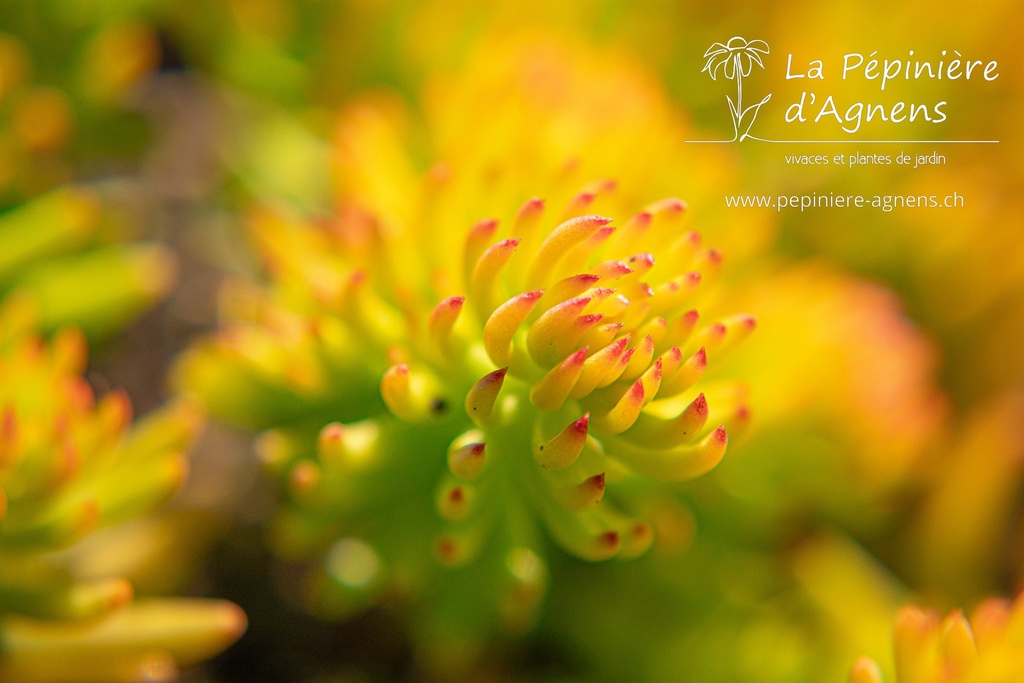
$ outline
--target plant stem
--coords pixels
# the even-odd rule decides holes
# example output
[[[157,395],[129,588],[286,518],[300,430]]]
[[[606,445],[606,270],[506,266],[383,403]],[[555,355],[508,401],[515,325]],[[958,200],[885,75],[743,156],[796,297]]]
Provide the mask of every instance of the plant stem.
[[[734,64],[737,86],[736,121],[735,120],[736,136],[736,140],[743,140],[740,136],[739,128],[741,121],[743,112],[742,95],[742,75],[740,55],[736,54],[734,57]]]
[[[737,113],[741,116],[743,111],[742,100],[742,77],[740,56],[738,53],[734,58],[734,62],[738,92],[737,97]]]

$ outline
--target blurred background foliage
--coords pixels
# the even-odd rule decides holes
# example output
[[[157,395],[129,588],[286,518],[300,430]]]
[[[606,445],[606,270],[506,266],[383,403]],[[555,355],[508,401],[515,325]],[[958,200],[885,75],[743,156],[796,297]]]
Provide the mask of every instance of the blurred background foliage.
[[[151,557],[190,556],[174,571],[131,578],[153,594],[186,593],[232,599],[249,614],[250,632],[224,656],[185,675],[196,681],[414,680],[458,673],[470,680],[840,681],[860,654],[876,659],[887,681],[1015,680],[1012,667],[970,678],[934,678],[909,666],[906,641],[892,651],[893,624],[932,623],[896,609],[910,599],[943,613],[958,605],[969,613],[988,596],[1011,598],[1024,587],[1024,261],[1021,49],[1024,24],[1019,2],[994,0],[964,9],[959,3],[673,2],[557,2],[196,0],[5,0],[0,21],[0,298],[29,308],[44,334],[72,325],[83,330],[94,350],[84,374],[99,396],[122,386],[142,416],[170,398],[166,381],[184,351],[244,316],[268,279],[258,220],[268,207],[301,217],[308,230],[360,210],[382,221],[413,224],[422,188],[443,163],[463,179],[446,217],[460,235],[481,217],[508,216],[530,196],[559,196],[589,181],[613,177],[618,187],[602,209],[617,218],[659,197],[679,196],[689,203],[686,229],[698,230],[727,257],[711,311],[745,310],[758,316],[757,334],[729,360],[728,374],[747,383],[753,423],[715,471],[674,491],[677,512],[660,532],[669,541],[638,560],[601,564],[553,555],[548,596],[530,636],[482,638],[480,655],[447,670],[410,635],[408,605],[386,604],[345,623],[327,623],[306,614],[295,597],[299,566],[272,556],[264,532],[285,494],[258,466],[251,432],[275,406],[258,397],[230,426],[213,422],[193,450],[190,481],[161,518],[124,533],[155,540]],[[749,81],[781,106],[800,92],[779,77],[786,52],[797,62],[871,49],[895,56],[949,50],[1000,63],[1000,78],[988,88],[962,82],[900,84],[906,100],[950,101],[942,137],[999,139],[998,145],[952,147],[943,166],[799,169],[782,165],[780,146],[747,142],[729,147],[684,143],[727,134],[723,92],[700,72],[706,47],[736,34],[771,44],[769,68]],[[823,210],[776,212],[725,208],[722,194],[944,194],[954,190],[968,201],[958,210]],[[765,136],[785,137],[780,108],[759,114]],[[849,82],[841,92],[852,101],[878,99],[877,85]],[[1012,627],[1003,660],[1024,659]],[[919,124],[906,138],[933,135]]]

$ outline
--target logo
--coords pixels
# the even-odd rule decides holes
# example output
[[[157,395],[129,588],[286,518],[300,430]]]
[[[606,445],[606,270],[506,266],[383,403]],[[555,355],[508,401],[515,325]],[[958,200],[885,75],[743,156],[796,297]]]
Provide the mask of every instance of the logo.
[[[716,80],[720,70],[726,80],[735,80],[737,90],[735,102],[730,95],[726,96],[734,129],[733,139],[723,142],[735,142],[747,139],[759,139],[750,135],[750,130],[761,107],[771,99],[771,93],[767,94],[758,103],[744,107],[743,96],[743,79],[750,76],[755,62],[761,69],[765,69],[761,56],[769,54],[770,48],[764,40],[748,40],[736,35],[725,44],[716,42],[708,48],[704,55],[706,62],[702,72],[708,72],[712,79]]]
[[[802,88],[788,106],[776,102],[761,111],[772,98],[772,92],[751,103],[756,97],[744,92],[745,81],[751,77],[755,66],[767,71],[764,58],[771,52],[766,41],[735,36],[724,42],[715,42],[703,53],[704,71],[716,82],[719,75],[735,83],[737,93],[725,95],[734,132],[731,139],[685,140],[689,143],[711,143],[724,144],[749,140],[766,143],[803,144],[845,143],[868,144],[995,144],[995,139],[946,139],[938,135],[910,136],[903,132],[920,131],[924,125],[941,126],[954,114],[946,109],[954,107],[947,99],[952,85],[972,88],[974,92],[999,78],[999,61],[963,54],[957,49],[932,49],[922,54],[910,48],[886,54],[876,49],[821,57],[794,67],[793,53],[787,55],[784,77],[786,82],[797,81],[781,94],[784,100],[798,83]],[[753,135],[751,131],[760,113],[769,118],[770,131],[791,131],[797,135],[776,139]],[[872,140],[862,133],[869,129]],[[917,84],[915,89],[903,87]]]

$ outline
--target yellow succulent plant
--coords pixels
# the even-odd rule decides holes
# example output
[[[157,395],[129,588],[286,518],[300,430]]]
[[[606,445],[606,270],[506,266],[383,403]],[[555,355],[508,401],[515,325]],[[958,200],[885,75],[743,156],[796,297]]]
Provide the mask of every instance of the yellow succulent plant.
[[[167,499],[180,486],[188,467],[183,451],[201,423],[197,410],[182,402],[153,413],[132,427],[130,403],[124,394],[115,390],[97,398],[83,376],[86,348],[82,333],[65,328],[48,344],[33,331],[33,315],[22,299],[7,300],[0,312],[0,681],[125,681],[170,679],[180,666],[202,661],[232,643],[245,628],[245,617],[237,607],[224,601],[156,598],[133,600],[133,585],[119,575],[82,575],[77,569],[76,554],[93,531],[145,515]]]

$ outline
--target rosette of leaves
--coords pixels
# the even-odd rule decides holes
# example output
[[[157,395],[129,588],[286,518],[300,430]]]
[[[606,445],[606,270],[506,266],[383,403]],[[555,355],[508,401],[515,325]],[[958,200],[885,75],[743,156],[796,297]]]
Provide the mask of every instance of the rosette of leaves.
[[[186,475],[185,448],[201,423],[196,409],[179,402],[151,414],[133,426],[128,398],[116,390],[98,398],[81,375],[86,361],[85,337],[75,329],[63,330],[48,344],[33,332],[32,315],[17,301],[8,301],[0,314],[0,681],[101,681],[170,680],[181,666],[201,661],[232,643],[244,631],[245,617],[235,605],[219,601],[156,598],[133,600],[133,586],[125,577],[80,571],[82,544],[97,530],[144,516],[169,498]]]
[[[253,227],[272,278],[267,289],[244,286],[227,292],[224,329],[185,355],[177,379],[220,417],[261,430],[258,452],[286,488],[271,534],[280,555],[305,562],[305,601],[323,616],[344,617],[379,603],[411,606],[418,635],[450,666],[491,632],[520,633],[532,625],[549,584],[548,557],[555,552],[594,562],[642,556],[674,513],[670,482],[689,480],[713,468],[725,453],[729,431],[742,428],[749,417],[740,392],[730,382],[699,383],[710,363],[753,331],[755,319],[742,314],[704,320],[694,306],[721,269],[721,254],[702,245],[698,234],[678,229],[685,205],[676,198],[655,202],[621,223],[584,211],[598,194],[610,192],[614,184],[602,181],[584,188],[560,211],[551,212],[539,198],[525,202],[503,230],[498,220],[484,219],[469,228],[456,248],[446,252],[431,241],[443,224],[391,236],[372,217],[354,212],[326,225],[275,212],[258,212]],[[444,202],[444,183],[426,188]]]

